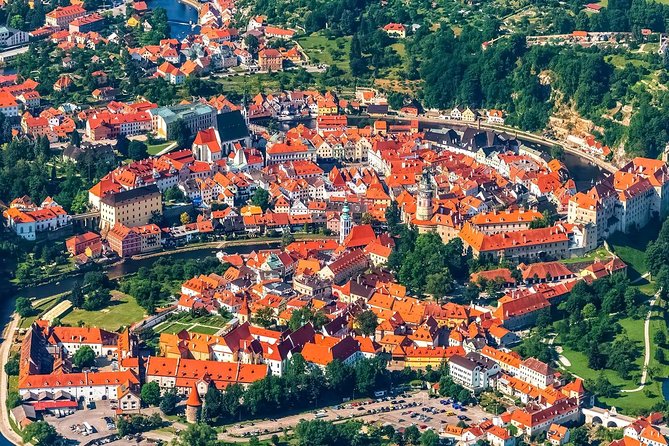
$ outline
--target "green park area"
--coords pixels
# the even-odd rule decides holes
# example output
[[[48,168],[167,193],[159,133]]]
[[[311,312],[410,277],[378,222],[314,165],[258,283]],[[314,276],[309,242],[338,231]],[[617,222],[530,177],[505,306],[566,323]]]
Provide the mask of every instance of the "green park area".
[[[342,37],[331,39],[320,33],[314,33],[310,35],[298,38],[298,42],[308,57],[311,64],[320,64],[335,65],[345,71],[350,70],[349,62],[349,58],[351,39],[350,37]]]
[[[618,373],[611,369],[594,370],[588,366],[588,358],[584,353],[573,350],[563,345],[561,354],[569,362],[567,367],[561,360],[561,365],[566,371],[587,381],[594,382],[603,374],[617,390],[617,394],[612,397],[604,397],[598,398],[602,405],[613,406],[626,413],[632,415],[647,411],[654,405],[663,402],[662,385],[663,380],[669,377],[669,361],[663,359],[663,355],[667,350],[667,342],[660,346],[656,341],[658,332],[662,332],[666,339],[667,333],[667,325],[664,301],[652,308],[649,330],[650,350],[650,359],[646,384],[643,389],[639,389],[645,354],[644,329],[645,319],[622,318],[616,322],[623,328],[621,332],[616,335],[617,340],[626,335],[635,345],[637,354],[634,364],[635,368],[627,379],[622,378]],[[651,283],[636,287],[650,298],[654,293],[654,288]],[[662,349],[663,353],[658,356],[657,349]],[[633,392],[623,392],[623,390],[636,390]]]
[[[145,310],[139,306],[135,298],[118,291],[111,291],[112,298],[107,307],[100,310],[90,311],[78,308],[72,310],[61,318],[61,323],[69,325],[76,326],[82,321],[88,326],[101,328],[112,331],[116,331],[122,327],[126,327],[144,318],[145,314]]]
[[[147,151],[149,155],[156,155],[162,151],[169,146],[173,142],[163,142],[165,143],[151,144],[147,145]]]
[[[157,325],[153,330],[157,333],[169,333],[174,334],[184,330],[191,332],[199,333],[209,335],[215,334],[225,327],[229,319],[216,315],[198,316],[185,312],[180,313]]]

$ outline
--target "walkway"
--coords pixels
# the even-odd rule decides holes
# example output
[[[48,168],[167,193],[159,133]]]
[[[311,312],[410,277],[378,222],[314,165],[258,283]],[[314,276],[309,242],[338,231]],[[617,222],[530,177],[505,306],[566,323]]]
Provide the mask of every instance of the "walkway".
[[[650,320],[655,302],[659,295],[661,290],[655,294],[653,298],[650,302],[650,308],[648,313],[645,319],[644,326],[644,334],[645,352],[644,361],[640,383],[639,387],[633,389],[627,390],[623,390],[620,392],[628,393],[632,393],[640,391],[645,387],[648,372],[648,368],[651,357],[650,340]]]
[[[9,411],[6,404],[8,391],[8,377],[4,370],[4,365],[7,363],[11,349],[13,339],[21,318],[18,314],[14,313],[10,322],[5,328],[3,335],[3,341],[0,350],[0,362],[2,365],[2,370],[0,370],[0,427],[4,436],[11,442],[15,444],[23,444],[22,440],[18,434],[13,430],[9,422]]]

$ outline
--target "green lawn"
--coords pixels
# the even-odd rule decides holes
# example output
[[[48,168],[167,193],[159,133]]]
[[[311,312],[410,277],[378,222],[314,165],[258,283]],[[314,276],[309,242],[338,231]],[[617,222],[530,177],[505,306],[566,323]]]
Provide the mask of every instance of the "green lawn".
[[[635,231],[634,235],[617,232],[610,237],[608,242],[614,252],[629,266],[628,271],[628,275],[632,281],[647,272],[645,257],[646,248],[649,242],[656,239],[660,229],[660,224],[658,220],[654,220],[641,230]]]
[[[216,315],[200,317],[194,317],[186,312],[185,315],[177,320],[169,320],[157,325],[154,330],[158,333],[170,333],[174,334],[184,330],[210,335],[214,334],[224,327],[227,321],[226,319]]]
[[[35,311],[33,315],[28,317],[24,318],[20,321],[19,328],[27,328],[41,315],[56,305],[59,301],[59,299],[62,295],[56,295],[46,299],[40,302],[40,304],[33,307]]]
[[[631,55],[615,54],[617,55],[612,55],[606,56],[605,60],[616,68],[621,69],[625,67],[628,63],[636,67],[641,67],[639,66],[648,67],[649,63],[646,61],[635,58]]]
[[[565,259],[559,261],[564,264],[572,264],[586,262],[591,262],[597,259],[601,260],[612,257],[611,255],[604,247],[600,247],[592,251],[591,251],[580,257]]]
[[[319,33],[314,33],[310,35],[298,38],[297,40],[300,45],[309,58],[311,63],[317,64],[322,63],[330,65],[336,64],[337,66],[345,71],[349,71],[349,57],[351,37],[342,37],[334,39],[329,38]]]
[[[149,155],[156,155],[163,150],[172,143],[171,141],[163,143],[150,145],[147,146],[147,147]]]
[[[130,296],[116,291],[112,291],[113,298],[108,307],[98,311],[89,311],[81,309],[74,309],[62,318],[63,323],[75,326],[80,321],[84,321],[87,326],[98,327],[108,330],[115,331],[121,327],[128,326],[142,319],[145,315],[145,310],[137,304],[136,300]]]
[[[600,398],[603,405],[614,406],[626,413],[633,415],[648,409],[656,403],[663,401],[661,385],[662,379],[669,377],[669,363],[663,364],[654,359],[655,350],[659,347],[652,341],[655,331],[662,330],[668,335],[666,322],[663,317],[660,311],[653,313],[650,325],[651,353],[650,368],[655,371],[652,381],[648,382],[643,391],[628,393],[620,392],[616,398]],[[618,321],[624,330],[619,336],[625,334],[638,345],[637,370],[633,373],[636,379],[623,380],[616,372],[610,370],[603,370],[604,374],[612,384],[622,389],[635,389],[639,384],[638,380],[640,376],[644,359],[644,320],[626,318]],[[600,372],[588,368],[587,358],[583,353],[577,352],[563,346],[562,354],[572,363],[566,370],[587,380],[593,380],[597,378]],[[642,288],[653,287],[653,283],[639,287],[645,294],[652,295],[654,291]],[[667,355],[669,359],[669,351]]]

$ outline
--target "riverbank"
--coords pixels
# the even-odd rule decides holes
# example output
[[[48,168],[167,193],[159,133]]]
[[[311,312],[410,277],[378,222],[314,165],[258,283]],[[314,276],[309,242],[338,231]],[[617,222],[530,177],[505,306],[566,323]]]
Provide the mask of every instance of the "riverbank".
[[[251,246],[264,244],[269,245],[276,245],[281,243],[281,239],[266,237],[257,237],[259,238],[246,239],[223,241],[209,242],[185,246],[174,250],[149,253],[136,255],[131,257],[132,260],[142,260],[170,255],[179,252],[185,252],[196,251],[206,249],[224,249],[241,246]],[[293,234],[296,241],[307,241],[327,239],[332,239],[337,237],[314,234],[301,234]]]

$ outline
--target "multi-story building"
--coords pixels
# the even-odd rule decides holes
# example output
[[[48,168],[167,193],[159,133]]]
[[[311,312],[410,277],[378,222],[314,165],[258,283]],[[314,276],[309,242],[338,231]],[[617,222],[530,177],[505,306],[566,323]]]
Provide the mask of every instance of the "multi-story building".
[[[448,363],[449,367],[449,373],[453,381],[474,392],[478,392],[489,388],[491,384],[490,382],[491,378],[498,374],[501,370],[498,364],[494,361],[476,352],[470,352],[464,356],[460,355],[455,355],[451,357]]]
[[[317,150],[310,144],[297,140],[288,140],[285,142],[280,142],[274,143],[268,146],[266,152],[266,164],[268,165],[296,161],[301,161],[306,160],[316,162],[317,158]]]
[[[121,135],[128,136],[146,133],[152,131],[152,122],[151,115],[147,112],[140,112],[123,114],[121,113],[113,113],[104,111],[91,115],[86,122],[86,136],[92,140],[115,139]]]
[[[109,229],[118,223],[128,226],[139,226],[148,224],[155,214],[162,214],[162,195],[156,185],[149,185],[104,196],[100,201],[101,228],[105,229]]]
[[[532,221],[543,217],[541,213],[535,210],[525,210],[521,209],[512,211],[508,209],[504,211],[496,211],[479,213],[470,219],[470,223],[481,232],[488,235],[505,232],[511,232],[529,229]]]
[[[283,57],[279,51],[275,49],[269,48],[261,50],[258,54],[258,64],[261,70],[272,71],[281,71],[283,64]]]
[[[127,257],[138,254],[154,251],[161,248],[161,230],[156,224],[150,224],[141,226],[129,227],[117,222],[108,232],[106,236],[108,242],[111,249],[121,257]]]
[[[534,358],[528,358],[520,363],[518,377],[521,380],[542,389],[544,389],[552,384],[554,380],[554,372],[549,365]]]
[[[162,107],[149,110],[152,120],[152,127],[157,136],[167,139],[173,139],[173,133],[176,123],[181,120],[189,130],[191,135],[196,135],[198,131],[212,127],[217,128],[217,122],[216,118],[217,112],[215,108],[209,105],[200,103],[193,103],[191,104],[182,104],[170,107]]]
[[[489,235],[485,234],[474,227],[471,223],[466,222],[460,232],[460,236],[466,247],[470,247],[475,257],[484,256],[494,261],[502,259],[506,259],[515,262],[537,259],[542,257],[555,258],[564,258],[568,256],[570,247],[570,227],[559,224],[548,228],[530,229],[514,232],[505,232]]]
[[[59,7],[46,14],[46,25],[57,28],[65,28],[72,21],[87,14],[87,12],[81,5],[69,5],[71,6]]]
[[[27,32],[5,26],[0,26],[0,46],[5,47],[11,47],[21,45],[29,41],[29,36]]]
[[[15,117],[19,116],[19,105],[15,98],[11,93],[4,91],[0,91],[0,112],[6,116],[4,117]]]
[[[558,401],[553,406],[542,407],[534,405],[529,405],[522,409],[516,409],[511,415],[511,424],[515,426],[520,432],[531,437],[537,436],[544,432],[548,431],[552,424],[565,424],[579,419],[580,415],[579,405],[576,399],[570,398]]]
[[[87,15],[77,18],[70,22],[68,28],[70,33],[86,33],[99,30],[103,26],[105,19],[101,14],[97,13]]]

